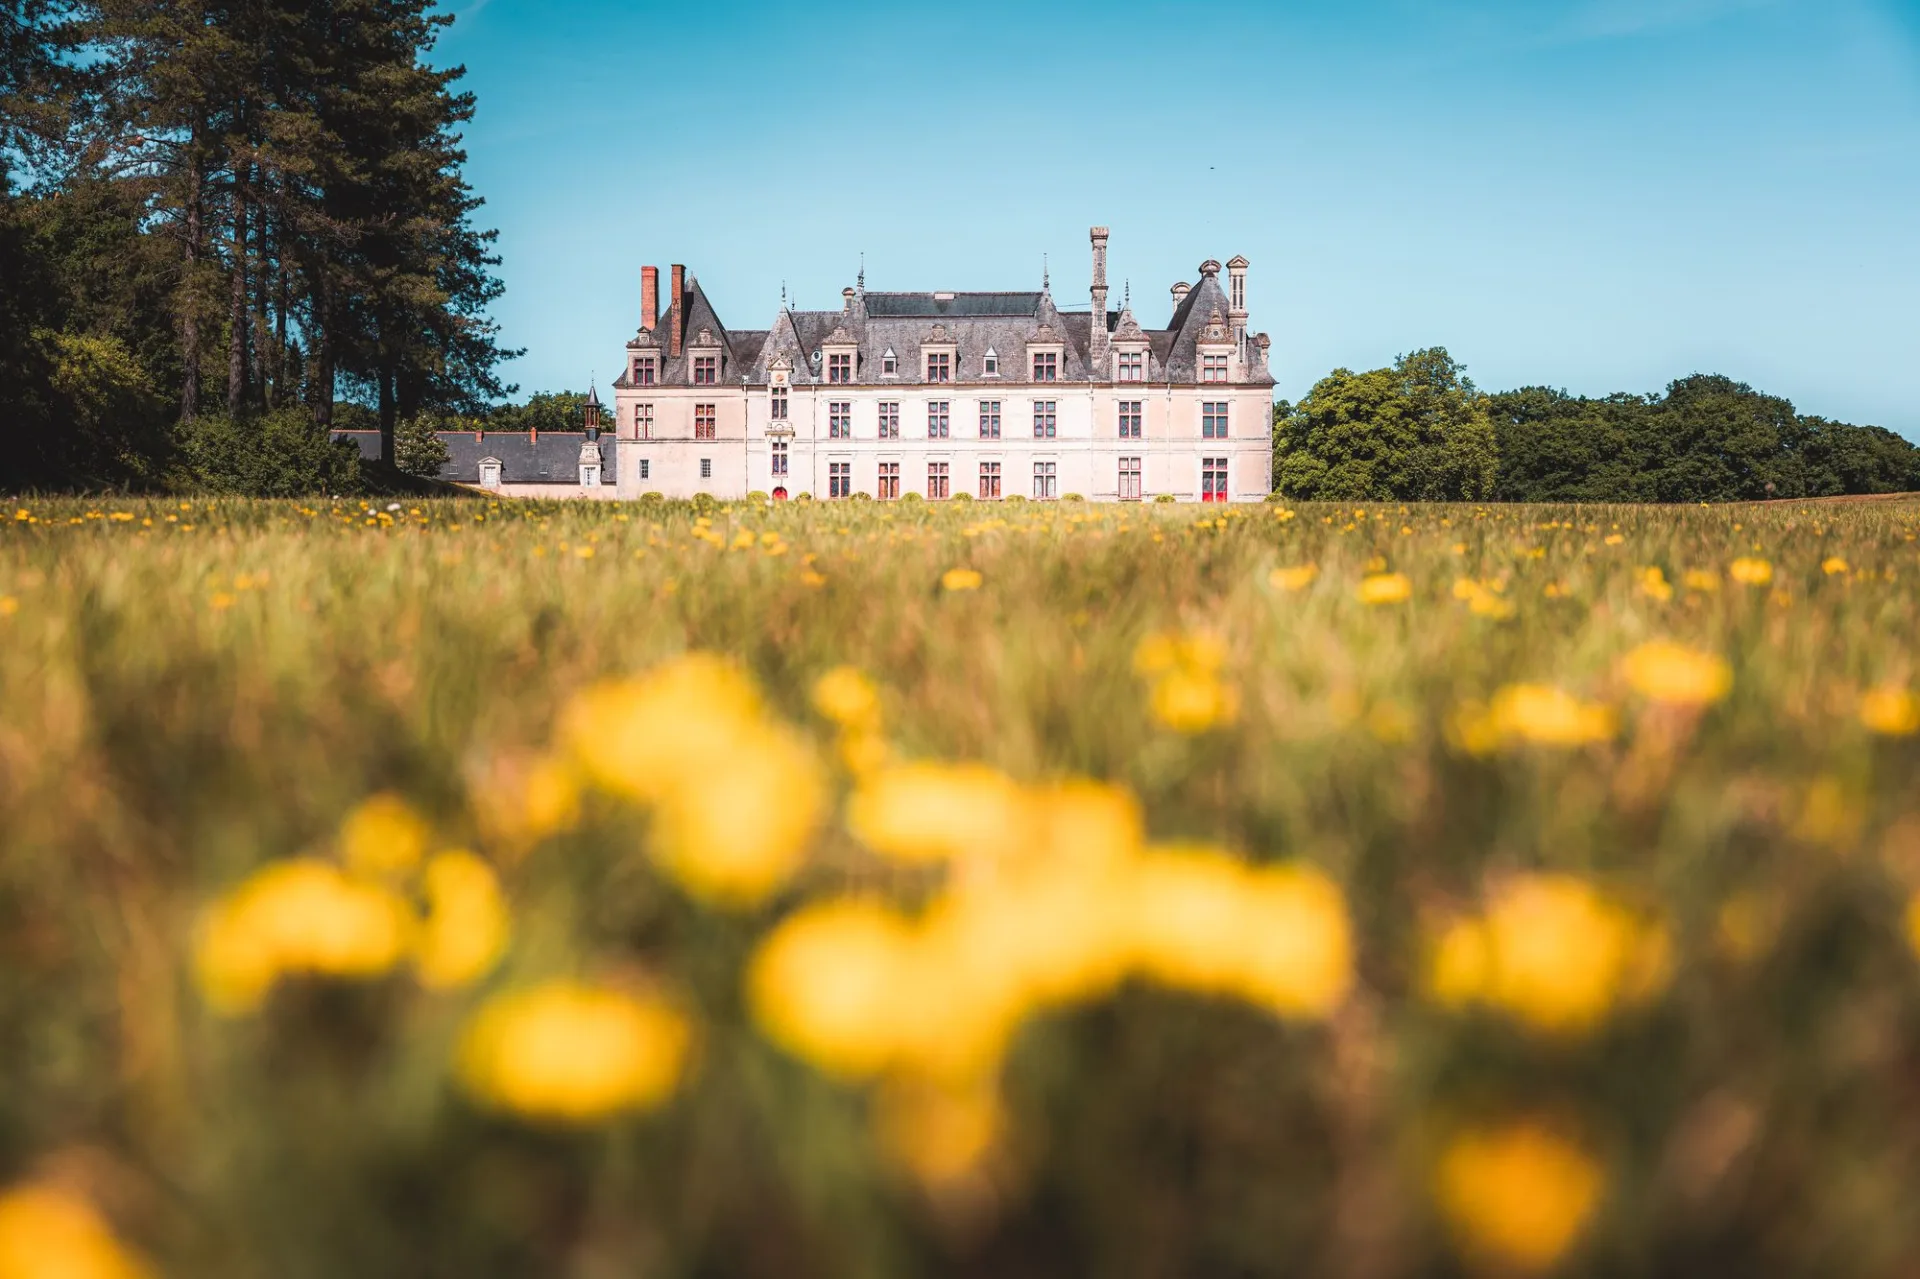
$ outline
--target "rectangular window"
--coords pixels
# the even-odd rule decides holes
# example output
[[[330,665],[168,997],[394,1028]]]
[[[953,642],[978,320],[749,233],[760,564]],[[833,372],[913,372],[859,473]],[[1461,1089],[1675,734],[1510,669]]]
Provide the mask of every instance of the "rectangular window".
[[[771,447],[771,474],[778,476],[785,476],[789,473],[788,468],[789,457],[788,444],[783,441],[774,441]]]
[[[1144,353],[1137,351],[1119,352],[1118,359],[1118,380],[1124,382],[1141,382],[1144,377]]]
[[[984,357],[983,364],[983,374],[990,377],[998,376],[998,357],[996,352],[989,350]]]
[[[634,360],[631,382],[636,386],[655,386],[655,364],[652,358]]]
[[[1140,500],[1142,493],[1141,481],[1142,459],[1136,458],[1121,457],[1118,464],[1118,497],[1122,500]]]
[[[1054,438],[1057,433],[1057,401],[1035,401],[1033,408],[1033,432],[1035,438]]]
[[[847,402],[829,402],[829,415],[830,438],[837,439],[851,439],[851,404]]]
[[[693,363],[693,384],[698,385],[716,385],[718,356],[695,356]]]
[[[650,460],[645,458],[639,459],[639,469],[638,476],[640,480],[644,481],[650,479]]]
[[[1033,479],[1033,497],[1037,500],[1048,500],[1057,497],[1057,463],[1049,461],[1034,462]]]
[[[699,440],[711,440],[716,438],[716,407],[712,404],[696,404],[694,415],[694,439]]]
[[[579,468],[579,483],[583,486],[597,487],[600,483],[600,467],[591,465],[584,465]]]
[[[830,481],[830,498],[845,498],[851,495],[850,462],[829,463]]]
[[[851,353],[832,354],[828,358],[828,383],[847,384],[852,383],[852,367],[853,357]]]
[[[983,500],[998,500],[1001,496],[1001,462],[980,462],[979,467],[979,498]]]
[[[881,402],[878,406],[878,437],[882,439],[899,439],[899,427],[900,415],[898,402]]]
[[[1121,401],[1118,406],[1118,437],[1122,439],[1138,439],[1142,437],[1143,401]]]
[[[979,406],[979,439],[1001,439],[1001,401],[980,401]]]
[[[933,500],[942,500],[949,497],[949,462],[929,462],[928,469],[926,497]]]
[[[1203,439],[1228,439],[1228,404],[1224,402],[1204,402],[1203,407]]]
[[[651,439],[654,419],[654,406],[650,403],[636,404],[634,411],[634,439]]]
[[[777,422],[785,421],[788,417],[788,392],[786,387],[773,387],[770,392],[770,419]]]
[[[712,462],[710,458],[702,458],[700,461],[700,478],[706,480],[712,478]]]
[[[927,416],[927,439],[947,439],[950,435],[950,402],[946,401],[929,402]]]
[[[1224,354],[1215,355],[1211,354],[1203,356],[1203,382],[1224,382],[1228,380],[1228,356]]]
[[[1040,352],[1033,355],[1033,380],[1037,382],[1051,382],[1058,380],[1058,354],[1051,352]]]
[[[875,496],[881,500],[896,500],[900,495],[900,462],[880,462]]]
[[[882,375],[888,377],[897,376],[897,356],[889,349],[882,357]]]
[[[1207,458],[1203,460],[1202,481],[1202,502],[1227,502],[1227,458]]]
[[[926,355],[926,380],[931,383],[943,383],[952,381],[952,354],[947,352],[933,352]]]

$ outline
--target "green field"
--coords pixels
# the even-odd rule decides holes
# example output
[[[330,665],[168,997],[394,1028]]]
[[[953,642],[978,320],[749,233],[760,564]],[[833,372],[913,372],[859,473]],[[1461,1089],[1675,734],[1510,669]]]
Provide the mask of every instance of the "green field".
[[[405,504],[27,500],[0,511],[0,1179],[17,1188],[0,1201],[82,1276],[1205,1276],[1501,1273],[1909,1275],[1920,1243],[1920,711],[1920,502],[1679,507],[1093,506],[1081,503],[497,504],[476,499]]]

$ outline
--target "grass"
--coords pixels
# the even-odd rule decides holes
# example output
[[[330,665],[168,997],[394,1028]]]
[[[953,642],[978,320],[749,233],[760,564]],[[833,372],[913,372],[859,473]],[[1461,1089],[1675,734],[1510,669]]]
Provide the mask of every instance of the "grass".
[[[1920,884],[1920,739],[1901,731],[1920,627],[1920,502],[1679,508],[1103,507],[1074,503],[808,503],[724,506],[380,502],[22,502],[0,526],[0,1005],[9,1081],[0,1094],[0,1180],[66,1188],[171,1275],[1428,1274],[1463,1269],[1899,1275],[1920,1247],[1906,1189],[1920,1179],[1920,973],[1905,914]],[[1307,865],[1336,885],[1351,925],[1351,978],[1334,1007],[1287,1016],[1146,975],[1029,1012],[992,1082],[990,1138],[952,1138],[954,1110],[910,1110],[905,1143],[886,1137],[890,1081],[835,1083],[743,1003],[744,972],[783,918],[852,887],[909,909],[939,895],[942,871],[890,865],[847,831],[841,801],[870,779],[861,744],[903,760],[982,761],[1029,788],[1083,776],[1125,788],[1155,845],[1209,845],[1251,865]],[[647,851],[663,839],[609,743],[579,815],[507,832],[569,709],[614,706],[606,684],[692,652],[720,654],[748,673],[766,704],[751,733],[794,733],[821,762],[825,816],[802,870],[743,908],[715,904]],[[514,923],[499,966],[449,990],[423,990],[396,964],[365,980],[287,979],[244,1016],[211,1008],[192,958],[209,904],[276,859],[333,851],[345,816],[380,792],[402,796],[442,845],[475,847],[497,870]],[[464,1026],[490,997],[558,975],[671,996],[696,1038],[671,1100],[560,1126],[478,1103],[455,1067]],[[1731,687],[1690,707],[1647,696],[1628,655],[1660,640],[1726,665]],[[760,820],[809,788],[769,794],[692,752],[669,781]],[[1523,932],[1503,978],[1439,975],[1445,938],[1498,948],[1508,923]],[[844,665],[872,682],[878,719],[823,715],[815,682]],[[1594,713],[1577,744],[1500,693],[1537,684]],[[1363,604],[1360,583],[1397,574],[1405,600]],[[1193,678],[1184,710],[1165,701],[1169,669]],[[1152,670],[1155,636],[1198,645]],[[1734,561],[1765,561],[1764,585],[1734,580]]]

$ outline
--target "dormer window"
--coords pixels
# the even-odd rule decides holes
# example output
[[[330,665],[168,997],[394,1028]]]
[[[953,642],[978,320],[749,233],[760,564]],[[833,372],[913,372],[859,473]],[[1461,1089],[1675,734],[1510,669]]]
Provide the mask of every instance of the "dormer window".
[[[983,376],[995,377],[999,375],[999,370],[998,366],[999,358],[996,351],[990,346],[985,354],[983,364]]]
[[[1117,380],[1123,382],[1139,382],[1144,380],[1145,370],[1145,352],[1137,351],[1121,351],[1117,353]]]
[[[595,464],[582,464],[579,468],[579,482],[581,486],[590,487],[596,487],[600,485],[601,466]]]
[[[655,385],[656,379],[654,358],[650,357],[637,357],[632,363],[630,383],[635,386],[649,387]]]
[[[1058,380],[1059,356],[1054,351],[1034,352],[1032,359],[1033,382],[1053,382]]]
[[[944,383],[952,381],[953,353],[944,352],[929,352],[926,356],[926,381],[930,383]]]
[[[1207,354],[1203,356],[1202,373],[1202,381],[1212,383],[1228,381],[1229,358],[1227,354]]]
[[[898,372],[898,362],[896,354],[893,349],[889,347],[882,356],[882,375],[886,377],[896,377]]]
[[[828,357],[828,382],[836,384],[852,383],[853,354],[849,353],[834,353]]]
[[[701,355],[693,357],[693,385],[716,385],[719,357],[715,355]]]
[[[498,489],[501,485],[502,473],[502,465],[499,460],[492,458],[482,459],[479,465],[479,475],[481,487]]]

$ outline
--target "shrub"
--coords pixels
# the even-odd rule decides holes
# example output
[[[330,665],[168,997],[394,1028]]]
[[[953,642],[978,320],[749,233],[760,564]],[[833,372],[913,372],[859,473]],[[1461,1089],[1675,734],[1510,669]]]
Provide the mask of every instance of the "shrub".
[[[1173,494],[1158,494],[1152,500],[1156,503],[1162,503],[1169,504],[1174,503],[1178,500]]]
[[[970,503],[975,500],[972,494],[963,490],[953,494],[950,500],[956,502]]]
[[[919,492],[913,491],[908,491],[899,500],[904,504],[917,504],[924,501],[923,497]]]
[[[643,503],[656,504],[663,504],[666,500],[665,495],[659,491],[648,491],[639,495],[637,500]]]
[[[305,407],[281,409],[258,418],[237,420],[223,415],[204,415],[179,427],[176,436],[180,465],[171,478],[173,487],[183,490],[260,497],[300,497],[357,492],[360,488],[359,453],[352,443],[333,441]]]
[[[689,504],[692,510],[697,514],[711,516],[722,508],[722,502],[712,494],[703,492],[694,495]]]
[[[1087,500],[1082,494],[1070,492],[1064,495],[1061,500],[1067,502],[1073,502],[1082,503]]]

